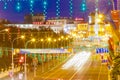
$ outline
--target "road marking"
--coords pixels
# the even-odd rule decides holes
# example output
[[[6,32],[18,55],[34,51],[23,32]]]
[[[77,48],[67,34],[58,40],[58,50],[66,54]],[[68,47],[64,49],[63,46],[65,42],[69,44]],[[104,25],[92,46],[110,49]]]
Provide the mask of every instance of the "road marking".
[[[82,69],[80,68],[79,70],[75,72],[71,78],[68,80],[72,80],[75,75]],[[88,66],[87,66],[88,68],[91,64],[91,61]],[[76,78],[75,80],[77,80]],[[81,80],[80,78],[79,80]]]
[[[53,68],[49,70],[48,71],[43,73],[40,77],[42,77],[42,75],[46,74],[51,71],[58,67],[68,60],[70,60],[68,59],[74,56],[73,54],[72,54],[67,57],[69,58],[67,58],[62,62]],[[56,73],[59,69],[57,69],[54,73],[51,73],[51,75],[48,75],[46,78],[43,79],[47,79],[50,78],[48,77],[52,75]]]

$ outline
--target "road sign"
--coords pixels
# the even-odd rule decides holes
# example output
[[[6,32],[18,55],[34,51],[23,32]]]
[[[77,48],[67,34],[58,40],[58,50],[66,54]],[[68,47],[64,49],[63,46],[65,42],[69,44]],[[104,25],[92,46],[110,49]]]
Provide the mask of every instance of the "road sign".
[[[106,48],[96,48],[96,52],[97,54],[102,53],[108,53],[110,51]]]
[[[102,63],[107,63],[109,61],[105,59],[104,60],[103,58]]]

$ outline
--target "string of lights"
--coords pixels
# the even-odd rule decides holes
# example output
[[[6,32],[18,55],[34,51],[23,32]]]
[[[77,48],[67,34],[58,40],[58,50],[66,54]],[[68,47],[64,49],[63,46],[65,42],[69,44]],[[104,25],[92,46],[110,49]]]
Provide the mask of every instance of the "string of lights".
[[[19,12],[21,9],[21,5],[19,1],[18,1],[16,5],[16,10]]]
[[[30,2],[30,14],[32,14],[33,16],[34,10],[33,11],[34,0],[30,0],[29,4]]]
[[[49,5],[49,0],[0,0],[1,6],[3,7],[1,7],[4,11],[4,12],[9,10],[10,11],[22,12],[25,13],[25,12],[29,13],[33,15],[36,10],[37,13],[39,9],[44,15],[46,19],[47,17],[52,15],[52,17],[54,13],[57,19],[58,18],[59,18],[62,14],[63,16],[62,11],[64,11],[63,9],[69,9],[66,11],[69,15],[69,17],[73,17],[73,16],[73,12],[75,15],[74,16],[77,15],[77,12],[78,14],[80,10],[80,14],[81,13],[86,16],[85,12],[86,14],[88,10],[88,7],[86,6],[89,6],[87,2],[89,1],[93,2],[90,0],[82,0],[78,1],[78,4],[74,4],[73,5],[74,0],[69,0],[65,2],[66,5],[65,4],[65,8],[61,5],[64,5],[60,3],[64,3],[64,1],[60,0],[55,0],[51,2],[56,2],[52,4],[54,5],[52,6],[51,5],[50,3]],[[117,7],[115,3],[115,0],[106,0],[101,2],[106,2],[106,4],[102,5],[104,8],[104,6],[107,7],[106,9],[102,9],[102,10],[106,11],[106,10],[109,6],[110,9],[112,6],[113,10]],[[52,7],[53,7],[53,9],[51,9],[51,11],[54,11],[54,12],[48,12],[50,11],[48,8],[49,8]],[[93,0],[94,3],[97,3],[95,2],[99,0],[95,0],[95,1]],[[101,5],[99,7],[101,10]],[[76,5],[76,9],[74,8]],[[41,4],[40,5],[40,6],[37,5]],[[11,9],[15,8],[14,9],[14,10]],[[89,10],[91,10],[90,7]],[[95,7],[97,10],[96,6]],[[77,1],[75,2],[77,3]],[[77,10],[78,10],[79,10],[78,12]],[[24,8],[25,7],[27,8]],[[73,11],[74,9],[74,12]]]
[[[4,7],[3,7],[5,11],[7,8],[7,1],[4,1]]]
[[[70,17],[73,17],[73,0],[69,0],[69,13]]]
[[[87,10],[86,0],[83,0],[81,6],[81,11],[84,12]]]
[[[47,14],[47,0],[43,0],[43,13],[45,17],[46,20]]]
[[[56,17],[59,18],[60,16],[60,0],[57,0],[56,3]]]

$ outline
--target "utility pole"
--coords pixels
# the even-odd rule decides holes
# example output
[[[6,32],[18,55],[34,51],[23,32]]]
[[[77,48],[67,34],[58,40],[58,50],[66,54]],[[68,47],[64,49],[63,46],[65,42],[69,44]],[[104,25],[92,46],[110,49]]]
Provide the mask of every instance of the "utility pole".
[[[98,32],[99,28],[98,21],[98,0],[96,0],[95,5],[95,25],[94,26],[95,36],[98,37]]]

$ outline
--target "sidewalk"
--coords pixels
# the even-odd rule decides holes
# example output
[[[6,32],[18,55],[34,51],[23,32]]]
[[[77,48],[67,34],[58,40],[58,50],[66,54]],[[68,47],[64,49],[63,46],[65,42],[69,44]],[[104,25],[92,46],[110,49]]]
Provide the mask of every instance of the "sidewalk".
[[[11,68],[10,70],[3,72],[0,73],[0,79],[4,77],[12,75],[11,74]],[[14,69],[14,73],[20,71],[20,67],[18,67]]]

